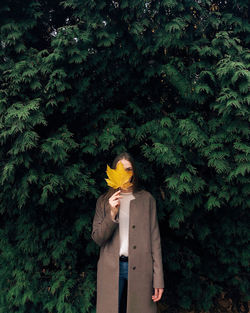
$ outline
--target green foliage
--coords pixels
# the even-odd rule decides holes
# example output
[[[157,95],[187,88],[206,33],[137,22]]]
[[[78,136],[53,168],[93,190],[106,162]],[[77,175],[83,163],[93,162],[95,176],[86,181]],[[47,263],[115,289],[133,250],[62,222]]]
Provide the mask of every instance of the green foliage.
[[[106,167],[118,153],[127,150],[135,157],[141,185],[156,196],[161,229],[166,288],[162,301],[177,308],[201,310],[214,310],[215,301],[223,291],[236,303],[249,301],[249,233],[248,226],[250,201],[249,90],[250,77],[249,56],[250,31],[248,1],[181,1],[171,0],[157,1],[125,0],[120,2],[67,0],[61,1],[36,1],[2,0],[0,6],[0,159],[0,211],[1,215],[0,234],[0,312],[95,313],[96,263],[99,252],[90,235],[96,199],[107,187],[104,179]]]

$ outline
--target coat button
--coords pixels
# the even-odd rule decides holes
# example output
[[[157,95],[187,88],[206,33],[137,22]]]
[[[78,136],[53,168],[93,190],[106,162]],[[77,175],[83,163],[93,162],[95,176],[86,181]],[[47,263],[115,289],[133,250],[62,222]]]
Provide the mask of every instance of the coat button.
[[[136,266],[134,266],[133,269],[134,271],[136,268]]]
[[[134,244],[133,248],[136,249],[136,246]]]
[[[135,228],[135,225],[133,225],[132,228]]]

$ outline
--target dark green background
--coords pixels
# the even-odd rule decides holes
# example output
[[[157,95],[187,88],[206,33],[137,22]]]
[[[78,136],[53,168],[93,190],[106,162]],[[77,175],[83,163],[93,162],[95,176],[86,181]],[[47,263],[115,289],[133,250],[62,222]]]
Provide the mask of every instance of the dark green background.
[[[56,313],[94,313],[96,297],[96,264],[99,249],[90,236],[97,197],[106,190],[106,165],[111,163],[118,153],[128,151],[134,156],[142,186],[156,197],[161,234],[166,287],[160,303],[170,308],[161,312],[178,312],[178,308],[215,311],[219,296],[232,299],[235,310],[249,301],[249,211],[250,201],[249,88],[250,84],[249,61],[250,26],[248,1],[145,1],[141,0],[125,1],[84,0],[48,1],[12,1],[2,0],[0,4],[0,230],[0,313]]]

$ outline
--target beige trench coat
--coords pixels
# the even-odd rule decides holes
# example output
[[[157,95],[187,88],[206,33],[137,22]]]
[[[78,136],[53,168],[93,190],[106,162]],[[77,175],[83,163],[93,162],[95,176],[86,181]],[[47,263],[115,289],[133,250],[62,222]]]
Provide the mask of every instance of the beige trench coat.
[[[151,193],[145,190],[141,190],[134,193],[135,198],[130,201],[129,230],[129,249],[128,253],[129,259],[128,270],[127,305],[127,309],[126,313],[157,313],[157,305],[152,299],[153,288],[164,288],[164,280],[162,260],[161,242],[156,207],[156,202]],[[97,264],[97,290],[96,313],[118,313],[119,281],[119,251],[120,247],[119,228],[119,217],[116,222],[112,220],[110,213],[111,208],[108,202],[104,203],[103,198],[103,194],[97,199],[95,215],[93,221],[91,238],[100,246],[99,258]]]

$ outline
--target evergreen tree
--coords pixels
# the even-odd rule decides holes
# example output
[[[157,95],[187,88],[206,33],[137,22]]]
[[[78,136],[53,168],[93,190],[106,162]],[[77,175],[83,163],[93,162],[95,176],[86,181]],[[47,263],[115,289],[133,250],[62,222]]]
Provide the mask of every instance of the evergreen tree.
[[[250,83],[249,58],[250,26],[248,0],[213,1],[201,0],[180,1],[174,0],[151,1],[133,0],[112,1],[72,0],[57,1],[33,0],[2,0],[0,6],[0,207],[0,313],[13,312],[24,313],[28,312],[95,313],[96,265],[98,250],[90,235],[97,197],[106,190],[105,173],[106,167],[118,153],[127,150],[134,156],[143,187],[152,192],[157,201],[162,240],[166,287],[161,302],[171,307],[213,312],[221,295],[231,298],[236,309],[240,312],[240,305],[246,306],[249,300],[249,210],[250,202],[249,89]]]

